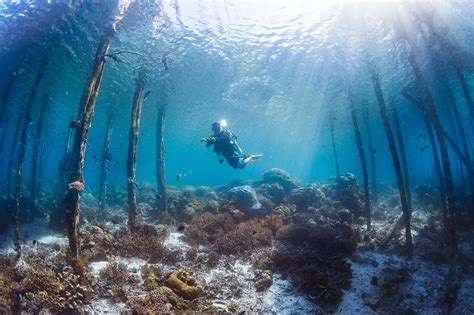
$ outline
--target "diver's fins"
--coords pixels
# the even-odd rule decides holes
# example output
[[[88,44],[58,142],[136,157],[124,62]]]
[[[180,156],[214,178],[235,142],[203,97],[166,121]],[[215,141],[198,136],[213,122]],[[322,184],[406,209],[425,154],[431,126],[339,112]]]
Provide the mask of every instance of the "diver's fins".
[[[244,162],[247,163],[255,162],[257,160],[261,157],[263,156],[263,154],[260,154],[256,155],[250,155],[244,159]]]

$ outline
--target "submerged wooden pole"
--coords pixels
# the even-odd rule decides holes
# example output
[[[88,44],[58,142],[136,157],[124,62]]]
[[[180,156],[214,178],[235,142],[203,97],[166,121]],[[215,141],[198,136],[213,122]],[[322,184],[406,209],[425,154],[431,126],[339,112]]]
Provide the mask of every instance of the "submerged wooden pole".
[[[8,162],[7,167],[7,186],[6,184],[7,198],[11,200],[12,194],[11,196],[12,191],[11,187],[12,183],[12,178],[13,176],[12,171],[14,167],[15,157],[17,152],[17,148],[19,143],[18,140],[20,133],[22,125],[22,120],[24,116],[24,109],[23,107],[21,112],[20,112],[15,125],[15,129],[12,142],[11,142],[10,146]]]
[[[468,175],[469,179],[468,181],[472,191],[474,191],[474,166],[472,162],[468,156],[463,152],[453,137],[449,135],[442,125],[440,123],[436,125],[437,130],[441,135],[444,139],[451,147],[454,153],[458,155],[461,160],[466,167],[468,171]],[[405,90],[405,92],[401,92],[407,94],[405,97],[409,98],[412,103],[416,106],[423,112],[427,111],[428,118],[434,127],[435,123],[430,116],[428,111],[425,107],[424,102],[416,99],[416,98],[410,96]],[[442,180],[445,181],[445,179]]]
[[[462,71],[459,67],[455,66],[455,70],[461,85],[467,104],[472,116],[474,117],[474,104],[466,80]]]
[[[330,131],[332,144],[332,148],[334,157],[336,171],[336,175],[338,179],[340,176],[340,170],[339,166],[337,153],[335,141],[334,128],[335,128],[334,124],[334,120],[333,113],[330,118]]]
[[[349,98],[349,103],[354,129],[356,141],[362,168],[364,184],[364,199],[365,211],[367,218],[367,229],[370,230],[371,228],[371,216],[370,201],[370,197],[368,177],[367,164],[365,154],[363,147],[362,138],[359,126],[355,105],[351,95]]]
[[[5,128],[5,113],[7,112],[9,97],[10,99],[11,89],[13,85],[14,77],[13,73],[11,73],[5,87],[4,92],[2,98],[2,102],[0,106],[0,133],[1,131],[0,140],[0,151],[3,146],[5,138],[6,131]]]
[[[157,155],[156,159],[157,177],[157,185],[158,191],[156,203],[157,205],[158,211],[162,212],[167,213],[167,190],[165,172],[165,157],[164,138],[165,122],[166,108],[166,104],[164,103],[158,108],[157,129]]]
[[[411,213],[408,204],[407,199],[401,166],[395,143],[393,132],[391,128],[386,105],[381,88],[378,74],[374,71],[372,71],[372,80],[374,89],[378,102],[382,121],[389,145],[397,180],[403,214],[404,224],[405,222],[406,246],[407,253],[411,258],[413,249],[410,222]]]
[[[72,147],[69,182],[67,187],[68,191],[65,201],[66,213],[66,221],[70,251],[72,256],[78,257],[78,234],[80,210],[80,195],[84,190],[84,176],[83,172],[86,148],[89,131],[94,113],[96,101],[103,77],[106,61],[104,56],[108,51],[111,41],[115,34],[115,29],[113,29],[102,37],[96,52],[94,64],[91,76],[88,83],[86,95],[83,99],[80,105],[81,111],[79,119],[70,123],[76,128]]]
[[[110,159],[110,148],[113,130],[114,118],[111,114],[108,120],[107,129],[104,141],[102,156],[101,165],[100,183],[99,190],[99,211],[102,212],[105,210],[106,202],[107,187],[106,187],[108,168],[108,163]]]
[[[39,85],[46,69],[48,60],[44,58],[41,63],[34,82],[31,92],[27,101],[21,129],[20,133],[19,152],[16,177],[15,198],[15,219],[14,244],[18,259],[21,255],[20,236],[20,212],[21,190],[23,176],[23,172],[26,149],[26,143],[29,124],[30,126],[32,108]]]
[[[135,93],[132,106],[130,127],[128,153],[126,167],[127,165],[127,182],[128,204],[128,216],[129,214],[128,224],[131,230],[135,227],[137,222],[137,212],[136,189],[136,166],[139,134],[140,118],[144,95],[145,76],[143,70],[137,79]]]
[[[447,207],[446,192],[443,173],[442,172],[441,164],[438,152],[438,146],[434,134],[433,130],[432,125],[427,112],[423,111],[424,122],[428,135],[430,141],[435,169],[438,178],[439,184],[439,190],[441,194],[441,202],[443,219],[443,223],[446,234],[448,227]],[[413,104],[420,102],[411,95],[408,92],[406,88],[404,88],[401,93],[403,96]]]
[[[369,121],[369,114],[368,107],[364,116],[364,120],[367,134],[368,146],[370,160],[371,180],[371,187],[372,199],[375,203],[378,201],[377,184],[376,170],[375,155],[375,150],[373,145],[373,141],[371,129]]]
[[[399,147],[400,158],[402,166],[404,182],[407,200],[408,206],[411,213],[412,210],[412,202],[410,186],[410,178],[408,168],[408,163],[403,136],[397,109],[395,104],[393,102],[391,107],[392,113],[392,119]]]
[[[38,200],[37,201],[38,183],[38,176],[39,154],[41,145],[41,141],[46,110],[49,102],[49,97],[47,93],[44,96],[43,101],[40,108],[38,121],[37,123],[33,145],[32,166],[32,176],[30,184],[30,191],[32,204],[34,208],[36,208]]]
[[[454,305],[457,297],[457,292],[455,280],[455,276],[458,250],[458,240],[456,224],[456,205],[452,175],[447,147],[446,138],[441,125],[433,97],[424,78],[413,53],[409,53],[409,62],[415,75],[417,85],[423,96],[423,103],[433,125],[440,146],[441,164],[443,168],[444,178],[448,208],[449,228],[448,232],[451,255],[450,256],[450,263],[447,280],[447,284],[445,296],[445,301],[449,313]]]

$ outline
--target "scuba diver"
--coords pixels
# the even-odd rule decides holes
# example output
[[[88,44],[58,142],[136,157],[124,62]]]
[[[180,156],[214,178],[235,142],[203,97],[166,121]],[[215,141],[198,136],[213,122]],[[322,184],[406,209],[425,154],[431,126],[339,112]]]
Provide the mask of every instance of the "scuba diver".
[[[219,163],[223,163],[224,159],[225,158],[230,166],[236,169],[242,169],[249,163],[256,161],[256,160],[263,155],[244,155],[240,145],[236,142],[237,137],[233,133],[226,129],[228,123],[224,120],[213,123],[211,127],[214,134],[206,138],[203,138],[199,141],[205,142],[207,147],[213,145],[213,151],[219,156]]]

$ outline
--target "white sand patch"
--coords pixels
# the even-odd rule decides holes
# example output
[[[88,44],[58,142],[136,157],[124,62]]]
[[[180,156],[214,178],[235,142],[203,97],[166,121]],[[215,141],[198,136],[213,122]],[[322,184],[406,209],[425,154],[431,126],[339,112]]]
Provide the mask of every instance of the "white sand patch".
[[[164,245],[170,249],[186,249],[191,247],[190,245],[186,243],[183,239],[183,234],[178,232],[170,232],[168,236],[164,241]]]

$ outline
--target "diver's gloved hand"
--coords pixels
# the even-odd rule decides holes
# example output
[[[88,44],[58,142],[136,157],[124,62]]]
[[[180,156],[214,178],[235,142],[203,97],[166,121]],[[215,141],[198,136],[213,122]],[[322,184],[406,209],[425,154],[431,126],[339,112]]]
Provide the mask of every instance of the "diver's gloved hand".
[[[208,142],[209,141],[208,138],[202,138],[201,137],[200,142]]]

